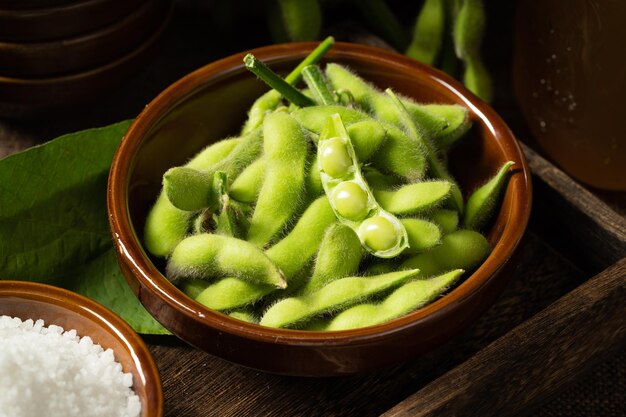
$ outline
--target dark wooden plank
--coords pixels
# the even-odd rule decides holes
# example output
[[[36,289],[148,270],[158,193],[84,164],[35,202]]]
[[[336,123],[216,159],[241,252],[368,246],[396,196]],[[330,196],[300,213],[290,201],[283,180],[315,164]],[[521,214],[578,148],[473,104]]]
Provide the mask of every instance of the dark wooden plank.
[[[614,265],[568,294],[534,317],[485,348],[469,360],[427,386],[385,413],[385,417],[413,416],[417,417],[458,415],[487,417],[524,414],[595,364],[608,353],[619,351],[626,343],[626,257]]]
[[[375,416],[385,411],[447,371],[464,362],[475,353],[536,313],[585,280],[587,276],[530,232],[520,246],[519,268],[512,277],[511,284],[492,308],[463,334],[428,355],[398,366],[376,372],[349,377],[316,379],[287,377],[267,374],[243,368],[185,346],[166,346],[152,345],[151,349],[163,379],[167,416],[352,416]]]
[[[542,237],[554,244],[561,251],[581,265],[591,274],[596,273],[626,256],[626,219],[615,212],[597,197],[574,181],[564,173],[528,147],[523,145],[524,151],[533,174],[533,210],[532,227],[540,233]]]

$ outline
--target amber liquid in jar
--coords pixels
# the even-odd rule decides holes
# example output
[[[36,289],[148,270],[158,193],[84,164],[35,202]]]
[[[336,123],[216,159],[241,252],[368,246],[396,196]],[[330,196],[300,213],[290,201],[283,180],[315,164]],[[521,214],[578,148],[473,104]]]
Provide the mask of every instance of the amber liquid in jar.
[[[626,190],[626,0],[519,0],[516,20],[514,78],[516,95],[532,132],[542,150],[558,165],[573,177],[589,185],[610,190]]]

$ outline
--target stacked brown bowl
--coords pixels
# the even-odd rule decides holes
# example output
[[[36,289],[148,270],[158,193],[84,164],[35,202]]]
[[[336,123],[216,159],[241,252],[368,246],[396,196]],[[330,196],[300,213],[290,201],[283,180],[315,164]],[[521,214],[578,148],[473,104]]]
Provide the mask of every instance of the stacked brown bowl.
[[[142,66],[167,24],[171,15],[171,0],[0,0],[0,117],[28,117],[44,115],[54,109],[63,108],[85,101],[114,86]]]

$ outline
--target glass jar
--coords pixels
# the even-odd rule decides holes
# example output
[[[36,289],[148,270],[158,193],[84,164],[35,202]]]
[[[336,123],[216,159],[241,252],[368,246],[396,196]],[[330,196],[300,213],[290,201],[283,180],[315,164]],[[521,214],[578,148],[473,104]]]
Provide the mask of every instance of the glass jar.
[[[626,190],[626,129],[622,122],[626,122],[626,0],[518,0],[515,35],[514,80],[515,93],[531,130],[537,142],[547,156],[573,177],[589,185],[610,190]]]

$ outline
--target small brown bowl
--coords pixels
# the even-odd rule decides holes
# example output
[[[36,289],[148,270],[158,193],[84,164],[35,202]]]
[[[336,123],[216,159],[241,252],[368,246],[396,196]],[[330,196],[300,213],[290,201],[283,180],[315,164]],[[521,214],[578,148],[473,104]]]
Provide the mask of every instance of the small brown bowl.
[[[512,133],[495,112],[449,76],[399,54],[363,45],[337,43],[328,54],[327,60],[346,64],[380,87],[392,87],[398,92],[422,102],[457,103],[468,108],[475,127],[451,156],[451,166],[463,190],[470,191],[488,179],[505,161],[514,160],[516,169],[508,184],[500,210],[488,233],[493,250],[486,261],[470,276],[446,295],[424,308],[384,324],[346,331],[320,332],[268,328],[240,321],[204,307],[185,295],[167,280],[156,265],[162,265],[162,261],[150,259],[140,242],[146,214],[159,192],[163,173],[169,168],[181,164],[207,144],[238,132],[250,105],[265,89],[263,83],[243,68],[243,53],[217,61],[186,76],[168,88],[147,106],[130,128],[118,149],[111,168],[108,187],[108,213],[121,268],[138,298],[151,314],[175,335],[199,348],[239,364],[275,373],[314,376],[348,374],[396,364],[434,348],[466,328],[493,303],[510,278],[511,258],[526,228],[531,206],[530,173],[522,152]],[[287,72],[314,48],[313,42],[270,46],[251,51],[278,72]]]
[[[139,70],[150,57],[154,51],[159,39],[168,25],[172,15],[171,2],[167,13],[162,22],[146,40],[130,52],[117,59],[102,66],[84,71],[47,78],[24,78],[0,77],[0,116],[11,118],[20,118],[47,117],[52,112],[68,108],[80,103],[92,100],[100,94],[116,86],[131,74]]]
[[[0,42],[0,75],[23,78],[37,76],[44,76],[49,77],[53,75],[80,71],[106,64],[129,52],[151,35],[165,17],[169,0],[145,1],[140,7],[113,23],[95,31],[75,37],[61,39],[49,42],[25,43],[18,43]]]
[[[142,406],[142,417],[161,417],[163,413],[163,400],[162,387],[158,371],[150,353],[141,338],[121,318],[105,307],[87,298],[67,290],[47,285],[30,282],[0,280],[0,315],[6,315],[23,319],[44,320],[46,326],[53,324],[63,327],[66,332],[74,328],[79,336],[88,336],[96,343],[104,347],[113,349],[117,361],[121,363],[124,372],[130,372],[133,376],[133,390],[140,398]]]
[[[154,0],[84,0],[68,3],[51,5],[44,8],[7,10],[0,9],[0,41],[13,42],[43,42],[63,38],[75,36],[98,29],[119,19],[136,9],[141,2]]]

